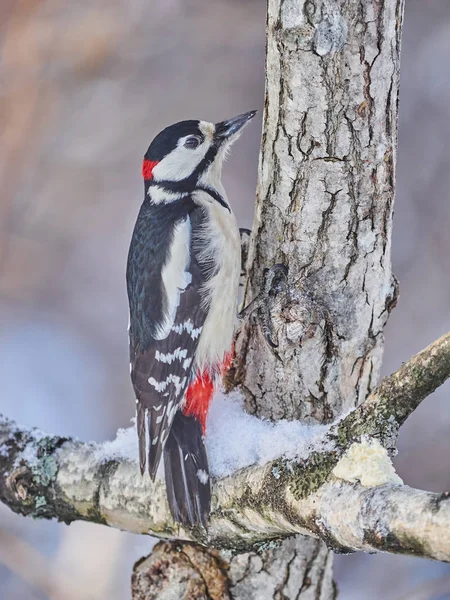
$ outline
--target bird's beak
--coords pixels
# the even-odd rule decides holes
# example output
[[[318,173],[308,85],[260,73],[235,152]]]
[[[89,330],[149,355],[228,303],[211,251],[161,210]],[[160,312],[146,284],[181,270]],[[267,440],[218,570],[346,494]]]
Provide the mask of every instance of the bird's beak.
[[[216,141],[221,142],[226,140],[230,138],[244,127],[255,115],[257,111],[253,110],[246,113],[242,114],[230,119],[220,122],[215,125],[215,132],[214,137]]]

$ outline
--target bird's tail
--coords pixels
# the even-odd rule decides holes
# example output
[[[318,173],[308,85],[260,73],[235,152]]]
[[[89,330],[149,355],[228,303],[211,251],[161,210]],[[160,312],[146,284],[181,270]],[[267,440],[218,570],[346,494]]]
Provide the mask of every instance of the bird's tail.
[[[208,461],[202,433],[202,426],[198,419],[192,416],[186,416],[179,410],[175,416],[164,451],[164,461],[167,495],[170,508],[173,518],[184,526],[202,525],[206,527],[210,511],[211,496]]]

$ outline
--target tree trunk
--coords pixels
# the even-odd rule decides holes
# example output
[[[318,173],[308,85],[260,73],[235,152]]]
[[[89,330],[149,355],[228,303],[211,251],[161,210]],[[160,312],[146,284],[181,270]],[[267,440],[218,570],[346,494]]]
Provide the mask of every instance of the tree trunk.
[[[400,44],[404,0],[283,0],[269,0],[267,26],[266,92],[253,244],[250,248],[246,303],[260,291],[263,270],[278,262],[289,266],[288,294],[272,308],[278,327],[278,357],[263,344],[258,326],[247,323],[237,340],[238,365],[235,384],[240,383],[245,393],[247,409],[258,416],[274,419],[284,418],[327,422],[364,400],[379,378],[383,346],[383,328],[396,299],[397,287],[391,271],[391,240],[396,158]],[[332,556],[323,543],[300,536],[264,553],[263,559],[255,555],[236,556],[231,562],[236,600],[292,598],[334,599],[336,591],[331,583]],[[249,565],[242,578],[235,575],[234,563],[243,564]]]
[[[262,285],[264,268],[283,262],[289,269],[286,289],[271,300],[269,306],[279,345],[273,353],[262,340],[259,324],[246,322],[237,338],[234,370],[229,383],[244,390],[248,412],[267,418],[328,422],[365,399],[378,380],[383,348],[383,328],[397,298],[397,285],[391,271],[391,241],[395,172],[400,45],[404,0],[268,0],[265,108],[255,218],[249,256],[249,268],[245,304],[257,295]],[[317,598],[331,600],[336,594],[332,579],[332,556],[323,542],[299,535],[272,549],[237,555],[229,559],[229,585],[233,600],[300,599]]]
[[[402,0],[321,0],[317,1],[269,0],[267,32],[266,95],[253,244],[250,248],[247,302],[260,290],[263,269],[279,262],[288,265],[292,299],[279,309],[279,359],[263,345],[257,326],[247,325],[237,341],[241,371],[237,378],[246,391],[248,410],[263,417],[327,421],[362,401],[378,379],[383,347],[383,329],[396,295],[390,256],[397,130],[397,110]]]
[[[277,548],[258,553],[249,553],[238,555],[232,559],[229,573],[230,585],[233,600],[264,600],[268,599],[285,600],[297,599],[308,600],[329,600],[335,598],[337,592],[332,577],[333,555],[320,540],[304,536],[298,536],[285,541]]]

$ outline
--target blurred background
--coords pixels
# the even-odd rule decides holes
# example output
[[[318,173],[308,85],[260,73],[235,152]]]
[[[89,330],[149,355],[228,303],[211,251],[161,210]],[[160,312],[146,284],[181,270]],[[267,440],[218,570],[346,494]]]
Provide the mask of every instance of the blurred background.
[[[19,422],[61,434],[99,441],[113,437],[117,427],[127,426],[135,408],[129,381],[127,350],[127,309],[124,274],[129,241],[142,196],[141,158],[153,136],[165,125],[188,117],[216,121],[263,105],[265,3],[260,0],[167,0],[158,3],[141,0],[81,0],[69,4],[56,0],[1,0],[0,9],[0,349],[1,411]],[[450,3],[446,0],[407,0],[403,41],[398,180],[393,248],[394,269],[401,286],[401,297],[386,329],[385,374],[450,328],[450,206],[448,190],[450,186]],[[150,551],[153,540],[81,522],[67,526],[22,519],[0,505],[0,600],[80,600],[129,598],[129,580],[133,562]],[[336,559],[336,577],[342,600],[450,600],[450,566],[414,558],[357,555]],[[402,430],[396,467],[406,484],[440,492],[450,488],[450,385],[446,385],[421,405]],[[241,226],[251,227],[261,123],[248,128],[234,150],[225,169],[225,185]]]

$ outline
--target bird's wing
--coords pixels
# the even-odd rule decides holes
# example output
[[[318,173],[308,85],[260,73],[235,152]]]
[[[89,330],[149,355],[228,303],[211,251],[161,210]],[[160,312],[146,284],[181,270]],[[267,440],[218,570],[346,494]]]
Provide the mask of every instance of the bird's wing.
[[[194,251],[194,229],[198,227],[202,216],[194,212],[179,221],[174,228],[170,254],[162,268],[162,290],[156,289],[151,273],[155,266],[149,263],[147,271],[149,276],[145,277],[138,294],[141,299],[142,312],[140,320],[131,313],[130,339],[131,375],[137,402],[137,425],[139,440],[140,468],[144,472],[147,456],[146,431],[148,426],[149,437],[148,458],[149,473],[154,478],[160,461],[162,452],[175,416],[191,379],[195,353],[208,309],[204,296],[204,286],[208,279],[208,269],[204,262],[200,263]],[[137,330],[139,326],[146,328],[144,336]]]

